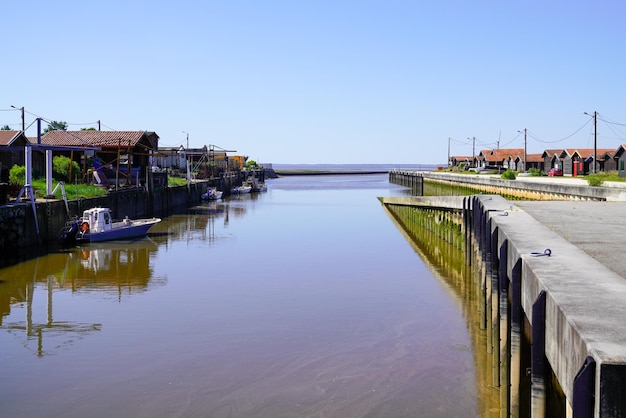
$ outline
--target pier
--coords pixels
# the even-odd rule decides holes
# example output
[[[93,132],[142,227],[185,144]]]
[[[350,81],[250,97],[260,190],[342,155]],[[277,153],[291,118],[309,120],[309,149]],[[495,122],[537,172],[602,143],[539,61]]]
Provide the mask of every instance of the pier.
[[[492,385],[500,389],[501,417],[518,416],[545,417],[626,417],[626,325],[626,262],[614,240],[626,233],[626,226],[622,221],[626,203],[599,201],[511,202],[498,195],[475,195],[464,197],[393,197],[380,200],[401,224],[419,218],[410,212],[437,212],[424,226],[439,231],[440,239],[466,242],[466,263],[475,263],[481,294],[481,318],[478,324],[469,324],[485,330],[489,343],[487,349],[494,356]]]

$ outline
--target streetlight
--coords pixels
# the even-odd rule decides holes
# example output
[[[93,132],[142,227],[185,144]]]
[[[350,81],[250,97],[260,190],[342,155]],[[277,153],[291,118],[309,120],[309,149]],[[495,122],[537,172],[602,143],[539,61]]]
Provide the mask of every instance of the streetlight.
[[[593,171],[594,175],[596,173],[597,153],[597,113],[598,112],[594,111],[593,115],[590,114],[586,112],[583,113],[589,116],[592,116],[594,121],[594,150]]]
[[[21,110],[22,129],[22,132],[26,131],[25,130],[25,108],[22,106],[21,108],[17,108],[16,106],[11,105],[12,108],[19,110]]]

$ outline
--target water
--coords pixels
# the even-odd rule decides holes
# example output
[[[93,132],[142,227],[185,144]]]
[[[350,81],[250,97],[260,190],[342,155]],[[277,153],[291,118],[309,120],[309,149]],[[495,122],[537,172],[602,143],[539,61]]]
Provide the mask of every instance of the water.
[[[286,164],[275,163],[271,164],[262,164],[267,167],[271,167],[276,170],[301,170],[334,171],[370,171],[387,172],[393,170],[418,170],[429,171],[434,170],[439,166],[447,166],[447,163],[441,164]]]
[[[479,395],[472,344],[459,299],[442,280],[435,278],[383,209],[376,197],[405,194],[403,188],[389,184],[386,175],[289,177],[269,181],[269,192],[206,204],[164,220],[147,239],[129,243],[103,243],[50,254],[0,270],[0,371],[0,415],[10,417],[384,417],[479,417]]]

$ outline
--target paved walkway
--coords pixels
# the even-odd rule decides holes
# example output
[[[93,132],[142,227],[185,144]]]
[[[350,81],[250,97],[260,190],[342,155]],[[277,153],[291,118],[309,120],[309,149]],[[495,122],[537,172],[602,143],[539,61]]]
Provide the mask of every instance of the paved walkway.
[[[626,202],[572,201],[515,201],[513,203],[528,213],[548,228],[554,231],[617,274],[626,278],[626,246],[623,239],[626,235]],[[593,279],[593,272],[581,272],[581,274]]]
[[[573,185],[580,186],[588,186],[589,184],[587,180],[583,178],[578,178],[570,176],[560,176],[556,177],[540,176],[520,176],[518,175],[515,181],[526,182],[548,183],[555,184]],[[613,182],[607,181],[603,183],[602,187],[617,188],[626,188],[626,182]],[[494,177],[500,178],[498,175]]]

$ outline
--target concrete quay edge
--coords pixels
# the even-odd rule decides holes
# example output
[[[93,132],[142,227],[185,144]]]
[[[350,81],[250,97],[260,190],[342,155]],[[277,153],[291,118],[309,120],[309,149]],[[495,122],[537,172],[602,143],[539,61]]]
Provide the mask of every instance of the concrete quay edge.
[[[505,180],[496,175],[480,174],[464,174],[426,171],[420,172],[411,172],[420,175],[424,178],[468,185],[506,188],[558,195],[569,195],[573,199],[586,199],[612,201],[626,201],[626,183],[616,182],[606,182],[600,187],[589,186],[586,180],[571,177],[519,176],[514,180]]]
[[[507,276],[512,278],[512,267],[518,259],[522,261],[522,307],[532,325],[532,308],[541,290],[546,292],[546,355],[555,373],[562,382],[564,390],[569,400],[573,397],[572,389],[574,379],[587,356],[592,356],[598,364],[626,364],[626,280],[618,275],[555,232],[546,227],[518,206],[513,205],[513,210],[493,211],[488,214],[493,232],[498,228],[498,248],[507,242]],[[548,248],[552,251],[550,256],[537,256],[532,253],[542,253]],[[499,196],[493,199],[507,201]],[[478,196],[480,200],[489,198]]]
[[[615,367],[620,376],[626,364],[626,276],[626,259],[622,262],[624,274],[620,275],[589,254],[594,251],[605,250],[603,242],[588,238],[593,232],[593,221],[578,233],[587,238],[581,245],[572,243],[562,234],[550,228],[550,219],[536,218],[524,208],[532,209],[533,204],[540,204],[544,213],[559,218],[574,202],[518,202],[514,204],[498,195],[474,195],[462,199],[477,199],[481,204],[485,220],[497,242],[496,253],[501,247],[506,246],[506,273],[510,282],[515,264],[521,265],[521,305],[527,319],[532,326],[533,305],[542,291],[546,294],[545,331],[545,354],[569,401],[573,399],[574,380],[589,355],[597,363],[595,392],[596,406],[596,416],[606,416],[598,410],[602,408],[599,401],[604,394],[603,374],[608,368]],[[390,197],[380,199],[383,204],[395,204],[446,209],[463,209],[463,203],[459,204],[459,197]],[[593,207],[617,207],[611,214],[617,217],[626,212],[626,203],[582,201],[574,204],[576,208]],[[576,229],[571,218],[566,226],[571,230]],[[547,249],[551,250],[550,256],[541,255]],[[556,204],[557,210],[550,211],[551,204]],[[592,218],[588,213],[580,213],[587,219]],[[626,220],[623,230],[626,234]]]

